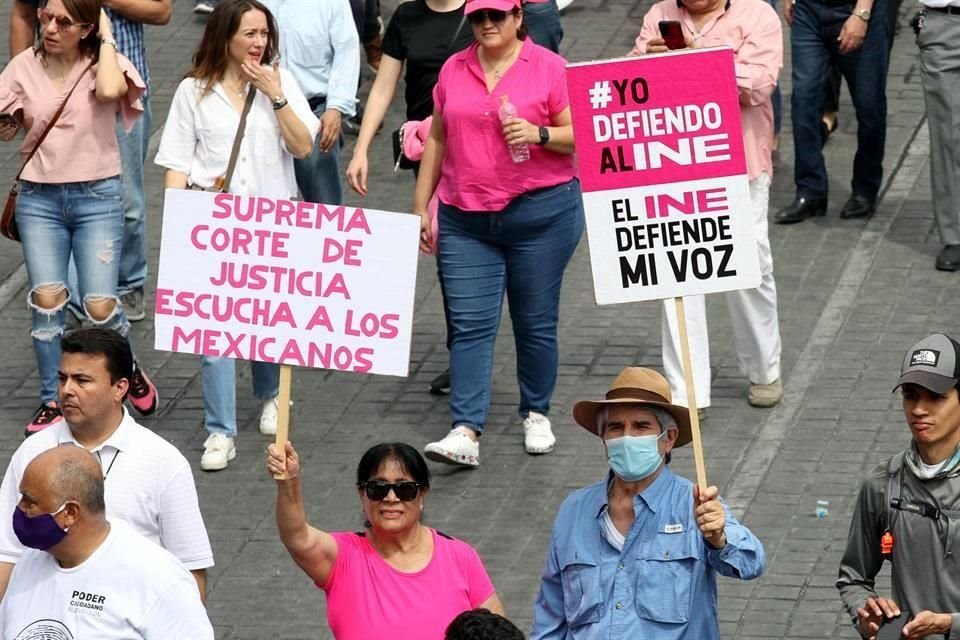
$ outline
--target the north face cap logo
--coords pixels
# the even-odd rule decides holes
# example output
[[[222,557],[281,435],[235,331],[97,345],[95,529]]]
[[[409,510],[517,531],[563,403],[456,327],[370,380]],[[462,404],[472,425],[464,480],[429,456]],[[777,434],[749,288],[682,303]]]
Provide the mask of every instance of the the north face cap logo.
[[[912,352],[910,360],[910,367],[921,365],[927,366],[936,367],[938,363],[940,355],[940,351],[929,349],[922,349]]]

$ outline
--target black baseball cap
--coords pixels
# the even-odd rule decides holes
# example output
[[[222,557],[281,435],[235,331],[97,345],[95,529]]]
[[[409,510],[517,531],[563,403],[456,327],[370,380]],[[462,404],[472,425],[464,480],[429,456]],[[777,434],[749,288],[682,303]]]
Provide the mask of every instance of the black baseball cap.
[[[900,377],[894,390],[907,383],[916,384],[936,393],[945,394],[960,381],[960,344],[945,334],[937,333],[929,336],[914,345],[907,351],[902,364]]]

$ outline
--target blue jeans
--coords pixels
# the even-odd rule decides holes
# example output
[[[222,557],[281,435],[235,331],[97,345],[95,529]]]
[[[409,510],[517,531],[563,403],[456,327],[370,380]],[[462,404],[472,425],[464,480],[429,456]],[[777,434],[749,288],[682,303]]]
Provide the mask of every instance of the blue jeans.
[[[453,425],[465,425],[482,433],[489,408],[494,347],[501,316],[503,297],[506,290],[515,337],[521,416],[531,411],[547,415],[556,382],[558,363],[557,331],[560,293],[564,270],[582,235],[584,218],[579,181],[573,181],[518,196],[501,212],[466,212],[441,202],[439,208],[439,257],[450,317],[450,368],[451,384],[450,407]]]
[[[72,253],[75,257],[79,278],[79,290],[75,293],[85,305],[95,298],[113,299],[117,304],[113,312],[105,319],[95,320],[85,311],[87,318],[93,325],[115,330],[125,336],[129,330],[129,324],[118,302],[116,287],[123,227],[122,190],[120,177],[115,177],[96,181],[59,184],[44,184],[22,181],[16,214],[30,286],[27,301],[32,313],[32,335],[41,383],[41,401],[57,401],[58,371],[61,355],[60,340],[65,327],[64,309],[67,302],[46,310],[34,303],[33,293],[42,287],[62,290],[67,287],[67,267]]]
[[[819,0],[799,0],[794,7],[794,20],[791,31],[793,92],[791,101],[795,155],[795,173],[796,193],[797,197],[827,197],[828,180],[821,148],[821,120],[825,87],[831,64],[836,64],[847,81],[858,121],[858,147],[855,155],[851,188],[853,193],[873,199],[878,194],[882,179],[886,126],[886,101],[885,90],[888,53],[889,26],[886,20],[886,0],[877,0],[872,9],[873,14],[864,43],[856,52],[839,54],[837,39],[845,21],[850,17],[852,5],[828,5]]]
[[[342,184],[339,169],[339,155],[344,143],[342,132],[337,142],[329,151],[325,152],[320,151],[319,136],[314,142],[314,146],[309,157],[303,160],[295,159],[294,164],[296,181],[304,201],[336,205],[342,204],[343,196]],[[318,118],[322,116],[326,108],[324,100],[312,105],[315,114]]]
[[[123,244],[119,268],[118,291],[120,295],[143,288],[147,278],[148,267],[146,239],[146,208],[144,184],[144,167],[147,157],[152,121],[152,115],[149,99],[143,99],[144,111],[129,133],[125,131],[118,117],[117,134],[121,158],[124,218]]]
[[[201,370],[206,429],[210,434],[221,433],[229,437],[235,437],[237,433],[236,410],[236,378],[235,373],[236,361],[231,358],[203,356]],[[276,397],[279,393],[279,365],[275,364],[252,361],[251,365],[253,389],[255,397],[262,401]]]
[[[144,167],[148,151],[152,119],[152,113],[148,98],[143,100],[144,113],[135,122],[128,135],[124,129],[119,116],[116,128],[121,160],[121,176],[123,195],[123,241],[119,266],[117,289],[119,295],[124,295],[134,290],[143,288],[147,277],[146,232],[146,208],[144,184]],[[69,304],[78,317],[83,315],[81,305],[76,295],[78,279],[77,269],[72,255],[68,268],[67,284],[71,296]]]
[[[545,2],[523,2],[523,21],[526,25],[530,36],[535,43],[559,54],[559,46],[564,34],[559,11],[555,0],[549,0]]]

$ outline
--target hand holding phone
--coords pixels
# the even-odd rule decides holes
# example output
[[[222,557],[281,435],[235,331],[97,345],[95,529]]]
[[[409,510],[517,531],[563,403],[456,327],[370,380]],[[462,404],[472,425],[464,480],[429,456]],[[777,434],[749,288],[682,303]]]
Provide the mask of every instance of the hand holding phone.
[[[660,21],[658,26],[667,48],[673,50],[687,48],[686,40],[684,36],[682,23],[673,19],[668,21]]]
[[[13,115],[6,113],[0,113],[0,141],[8,141],[13,139],[16,135],[20,125],[17,119]]]
[[[902,632],[903,628],[909,621],[900,616],[890,618],[883,618],[881,626],[876,635],[876,640],[903,640]]]

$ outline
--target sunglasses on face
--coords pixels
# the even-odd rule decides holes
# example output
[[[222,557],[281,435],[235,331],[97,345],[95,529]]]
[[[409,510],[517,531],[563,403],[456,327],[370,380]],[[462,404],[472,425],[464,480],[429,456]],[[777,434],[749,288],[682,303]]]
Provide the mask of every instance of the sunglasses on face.
[[[87,23],[79,22],[75,22],[66,16],[58,16],[46,9],[38,9],[38,18],[41,25],[45,29],[53,20],[59,30],[67,30],[76,27],[82,27],[87,26]]]
[[[375,501],[380,501],[385,499],[391,490],[400,501],[407,502],[414,500],[417,496],[421,487],[420,483],[412,481],[406,481],[395,483],[389,483],[381,481],[374,480],[363,482],[360,486],[365,492],[368,499]]]
[[[484,24],[488,20],[494,24],[499,24],[505,21],[508,15],[506,11],[487,9],[472,12],[468,17],[470,24],[475,26]]]

